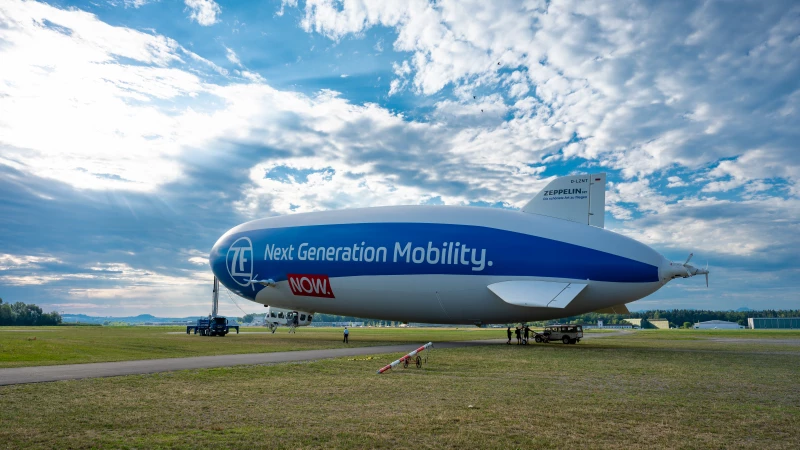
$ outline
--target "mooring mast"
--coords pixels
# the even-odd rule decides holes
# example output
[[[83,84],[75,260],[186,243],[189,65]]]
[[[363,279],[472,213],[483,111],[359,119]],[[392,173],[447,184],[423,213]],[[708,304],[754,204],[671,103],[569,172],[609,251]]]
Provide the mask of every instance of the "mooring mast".
[[[211,317],[217,317],[218,313],[219,286],[218,278],[214,277],[212,296],[212,310]]]

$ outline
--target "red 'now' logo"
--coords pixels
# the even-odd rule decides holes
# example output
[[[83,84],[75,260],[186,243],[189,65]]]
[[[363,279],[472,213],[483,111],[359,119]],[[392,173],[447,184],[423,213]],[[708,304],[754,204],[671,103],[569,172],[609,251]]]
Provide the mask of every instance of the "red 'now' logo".
[[[331,288],[329,279],[327,275],[290,274],[287,275],[291,292],[295,295],[330,298],[335,298]]]

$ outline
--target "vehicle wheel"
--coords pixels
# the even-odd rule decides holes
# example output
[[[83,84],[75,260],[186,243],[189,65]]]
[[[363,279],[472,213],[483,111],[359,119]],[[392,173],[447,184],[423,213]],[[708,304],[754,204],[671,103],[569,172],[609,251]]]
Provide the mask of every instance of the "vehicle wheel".
[[[421,368],[422,366],[422,361],[420,356],[416,356],[415,363],[417,368]]]
[[[569,344],[571,340],[570,339],[568,336],[564,336],[562,339],[562,342],[565,344]]]
[[[534,339],[536,343],[542,343],[542,338],[540,336],[536,336]]]
[[[408,368],[409,364],[408,359],[407,357],[403,362],[403,366],[404,368]]]

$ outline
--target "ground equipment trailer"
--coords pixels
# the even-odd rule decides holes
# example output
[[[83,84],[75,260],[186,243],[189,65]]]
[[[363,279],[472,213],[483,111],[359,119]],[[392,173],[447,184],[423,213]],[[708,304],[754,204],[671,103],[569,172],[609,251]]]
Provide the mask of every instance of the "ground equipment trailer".
[[[562,325],[558,324],[546,326],[542,333],[536,333],[534,339],[536,343],[548,343],[551,341],[560,341],[565,344],[577,344],[583,337],[582,325]]]
[[[194,334],[199,334],[203,336],[218,336],[223,337],[229,333],[230,329],[235,329],[237,334],[239,334],[239,325],[228,325],[228,319],[222,316],[218,316],[216,317],[211,317],[198,319],[197,324],[193,325],[187,326],[187,334],[190,334],[193,330]]]

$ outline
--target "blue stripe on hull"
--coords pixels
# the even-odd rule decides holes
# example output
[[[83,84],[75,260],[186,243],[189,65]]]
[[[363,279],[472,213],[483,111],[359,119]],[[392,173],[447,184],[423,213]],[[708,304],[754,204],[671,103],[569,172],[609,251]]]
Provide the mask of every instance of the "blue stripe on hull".
[[[248,263],[231,268],[240,255],[253,261],[252,275],[259,279],[287,280],[287,274],[322,274],[331,277],[432,274],[548,277],[630,283],[658,282],[658,267],[613,254],[555,240],[487,227],[447,224],[421,223],[358,223],[354,224],[319,225],[255,230],[230,235],[216,244],[211,254],[212,270],[227,287],[235,287],[234,279],[241,283],[249,277],[236,272]],[[248,297],[253,297],[260,286],[240,288],[235,290]],[[314,248],[314,259],[301,259],[310,248]],[[252,241],[252,251],[240,250],[248,244],[244,237]],[[455,247],[460,250],[467,246],[466,254],[453,255]],[[289,249],[278,255],[274,248]],[[237,250],[230,247],[238,240]],[[275,261],[276,257],[287,258]]]

